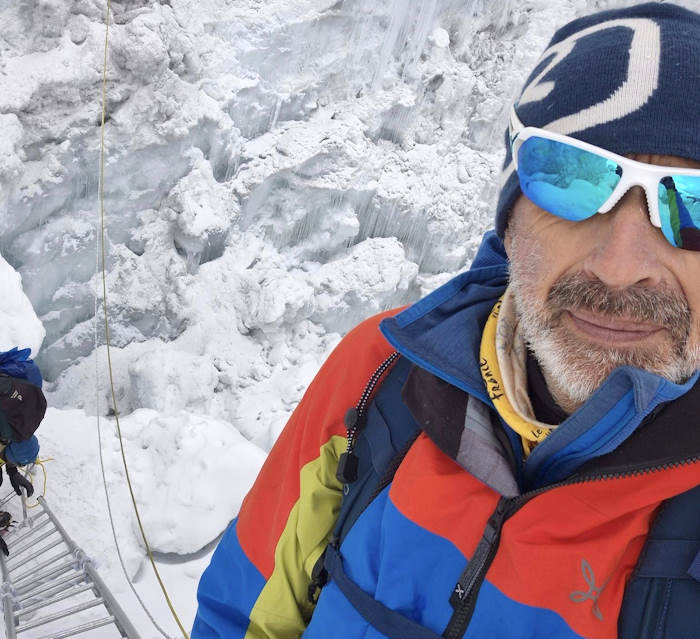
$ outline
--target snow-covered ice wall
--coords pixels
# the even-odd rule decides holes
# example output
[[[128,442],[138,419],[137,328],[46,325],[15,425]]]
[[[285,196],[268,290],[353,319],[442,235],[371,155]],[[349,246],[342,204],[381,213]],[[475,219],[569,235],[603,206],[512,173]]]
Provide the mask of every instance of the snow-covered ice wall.
[[[184,409],[227,420],[263,447],[268,448],[319,364],[343,332],[368,315],[417,299],[466,265],[491,220],[502,150],[504,108],[554,27],[549,1],[365,0],[238,0],[234,2],[173,0],[169,2],[114,2],[107,65],[105,203],[107,218],[107,286],[119,410],[149,408],[168,413]],[[52,403],[106,413],[113,410],[103,379],[100,408],[95,404],[95,353],[104,361],[104,330],[93,318],[101,313],[97,264],[99,131],[105,3],[91,0],[28,0],[0,3],[0,253],[21,275],[25,290],[47,333],[38,360],[53,389]],[[561,22],[586,9],[586,2],[561,3]]]
[[[185,410],[228,421],[254,442],[268,449],[323,358],[345,331],[370,314],[417,299],[469,264],[483,231],[491,225],[500,167],[507,107],[557,25],[589,10],[624,4],[613,0],[389,0],[199,0],[141,1],[113,2],[107,66],[105,204],[107,219],[107,287],[119,411],[148,408],[167,414]],[[0,253],[21,275],[23,287],[47,333],[37,359],[51,385],[53,405],[110,413],[114,408],[102,378],[99,408],[95,398],[95,355],[104,363],[101,293],[97,269],[99,128],[106,2],[99,0],[0,0]]]

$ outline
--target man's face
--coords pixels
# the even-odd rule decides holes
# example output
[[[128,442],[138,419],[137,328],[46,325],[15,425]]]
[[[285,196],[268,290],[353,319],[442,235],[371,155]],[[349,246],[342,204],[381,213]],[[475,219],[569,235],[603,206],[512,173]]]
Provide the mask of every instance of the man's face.
[[[541,365],[551,391],[564,410],[572,411],[585,401],[615,367],[631,365],[657,373],[675,382],[682,382],[700,367],[700,252],[683,250],[671,246],[658,229],[650,224],[644,191],[634,186],[609,213],[599,214],[580,222],[567,221],[546,212],[521,195],[514,206],[506,234],[506,247],[511,265],[511,280],[522,334]],[[670,166],[700,168],[700,163],[669,156],[636,155],[638,161]]]

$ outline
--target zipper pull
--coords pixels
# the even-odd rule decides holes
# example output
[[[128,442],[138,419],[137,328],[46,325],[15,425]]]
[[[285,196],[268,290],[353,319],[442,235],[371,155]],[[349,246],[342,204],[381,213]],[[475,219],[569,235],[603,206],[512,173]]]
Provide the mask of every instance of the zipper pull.
[[[336,473],[336,477],[343,485],[344,495],[349,493],[349,484],[357,480],[358,473],[359,459],[353,452],[355,438],[360,427],[362,418],[364,417],[367,404],[373,390],[382,376],[390,366],[400,355],[395,350],[374,372],[363,392],[357,407],[350,407],[344,417],[344,422],[347,432],[347,448],[345,453],[341,454]]]
[[[352,452],[345,452],[340,455],[338,466],[336,473],[336,477],[341,483],[346,484],[356,481],[358,473],[359,458]]]

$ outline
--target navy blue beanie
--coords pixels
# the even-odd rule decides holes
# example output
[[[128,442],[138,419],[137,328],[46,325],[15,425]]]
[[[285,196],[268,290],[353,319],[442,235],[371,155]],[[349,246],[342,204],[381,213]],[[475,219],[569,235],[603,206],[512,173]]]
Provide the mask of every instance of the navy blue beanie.
[[[632,7],[602,12],[574,20],[557,31],[526,83],[515,105],[516,112],[523,125],[541,128],[567,135],[619,154],[641,153],[675,155],[700,161],[700,14],[671,4],[648,3]],[[507,155],[504,166],[495,224],[497,234],[503,238],[510,211],[521,191],[513,165],[506,132]]]

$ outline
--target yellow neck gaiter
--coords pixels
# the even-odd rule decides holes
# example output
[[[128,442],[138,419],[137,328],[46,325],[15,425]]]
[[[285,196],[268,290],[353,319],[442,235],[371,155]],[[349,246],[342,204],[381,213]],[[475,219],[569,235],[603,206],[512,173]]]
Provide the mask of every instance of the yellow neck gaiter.
[[[489,396],[503,420],[522,437],[524,457],[527,457],[537,444],[545,439],[556,426],[537,421],[527,392],[526,349],[524,341],[519,333],[512,292],[508,288],[502,298],[498,300],[488,318],[483,332],[480,350],[480,369]]]

